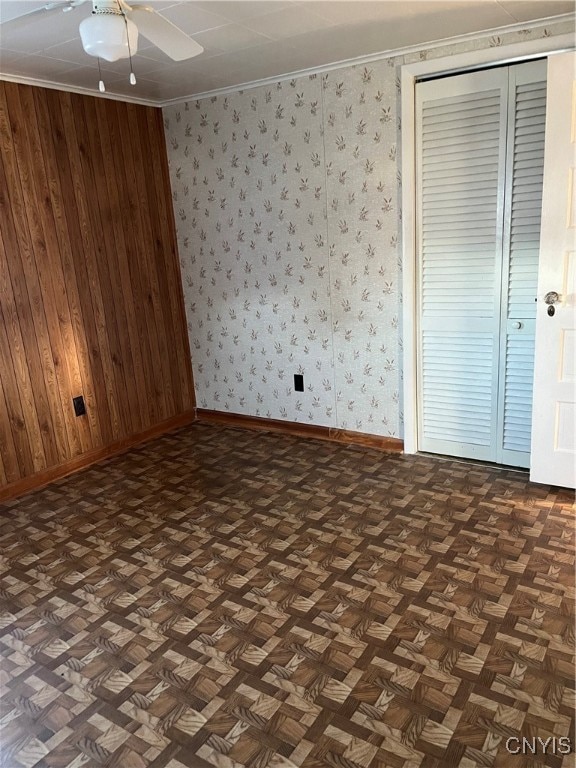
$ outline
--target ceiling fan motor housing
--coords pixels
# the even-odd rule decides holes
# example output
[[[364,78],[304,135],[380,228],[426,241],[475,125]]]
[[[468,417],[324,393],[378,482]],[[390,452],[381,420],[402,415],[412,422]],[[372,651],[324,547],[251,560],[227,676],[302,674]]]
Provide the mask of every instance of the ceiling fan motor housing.
[[[92,14],[80,23],[79,30],[83,47],[87,54],[112,62],[133,55],[137,52],[138,38],[138,30],[135,24],[123,14],[117,3],[104,0],[99,2],[94,2]]]

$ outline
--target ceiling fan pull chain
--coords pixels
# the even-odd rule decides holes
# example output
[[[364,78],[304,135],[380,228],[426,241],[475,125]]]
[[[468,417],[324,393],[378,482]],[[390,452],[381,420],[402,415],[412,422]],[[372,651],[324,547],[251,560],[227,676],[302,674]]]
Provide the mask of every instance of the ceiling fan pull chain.
[[[104,82],[102,78],[101,67],[100,59],[98,56],[98,60],[99,80],[99,91],[101,92],[105,92],[105,86]]]
[[[132,58],[130,39],[128,32],[128,21],[125,13],[123,12],[124,19],[125,21],[126,31],[128,50],[129,57],[130,69],[129,81],[131,85],[136,85],[136,77],[133,71]]]

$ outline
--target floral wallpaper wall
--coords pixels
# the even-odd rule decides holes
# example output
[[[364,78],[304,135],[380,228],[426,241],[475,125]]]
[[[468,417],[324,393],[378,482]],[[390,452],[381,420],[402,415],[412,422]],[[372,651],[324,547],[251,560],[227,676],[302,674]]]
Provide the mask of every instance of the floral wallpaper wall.
[[[327,217],[331,279],[334,374],[339,428],[384,435],[399,436],[399,350],[400,276],[398,246],[399,218],[396,141],[397,134],[395,69],[384,60],[374,64],[326,73],[323,77],[324,137],[326,160]]]
[[[184,293],[198,407],[396,437],[402,436],[401,381],[400,127],[399,66],[405,62],[573,31],[570,21],[541,26],[345,68],[168,107],[164,113]],[[304,392],[294,392],[293,375],[304,375]]]
[[[216,99],[186,104],[166,112],[179,246],[198,407],[332,426],[336,424],[328,250],[320,78],[305,78]],[[304,374],[305,392],[295,393],[293,375]]]

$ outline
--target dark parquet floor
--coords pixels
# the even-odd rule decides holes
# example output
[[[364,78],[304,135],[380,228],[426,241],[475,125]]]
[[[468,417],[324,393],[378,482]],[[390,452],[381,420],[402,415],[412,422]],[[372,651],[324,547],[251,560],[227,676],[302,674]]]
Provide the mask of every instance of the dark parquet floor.
[[[563,754],[574,741],[574,498],[570,492],[529,483],[526,474],[433,458],[385,454],[368,449],[204,425],[194,425],[0,507],[0,767],[5,768],[316,768],[573,767],[575,754]],[[516,755],[524,737],[536,750]]]

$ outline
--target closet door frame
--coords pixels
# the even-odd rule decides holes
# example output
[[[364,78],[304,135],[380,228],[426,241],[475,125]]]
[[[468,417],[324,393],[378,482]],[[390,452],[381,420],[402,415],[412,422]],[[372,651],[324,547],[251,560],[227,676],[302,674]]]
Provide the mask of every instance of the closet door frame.
[[[403,307],[402,311],[404,448],[405,453],[416,453],[420,449],[418,443],[418,397],[417,376],[418,324],[417,283],[418,277],[416,239],[416,147],[415,92],[417,79],[427,76],[456,74],[464,70],[498,64],[516,64],[550,54],[574,48],[573,36],[569,34],[548,37],[497,47],[407,64],[401,67],[401,115],[402,179]]]

